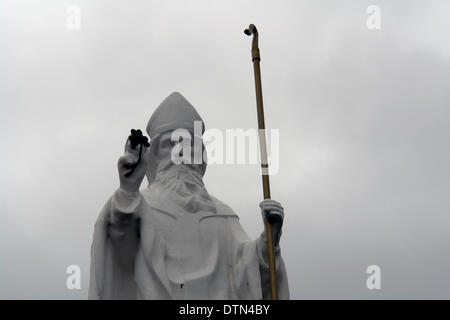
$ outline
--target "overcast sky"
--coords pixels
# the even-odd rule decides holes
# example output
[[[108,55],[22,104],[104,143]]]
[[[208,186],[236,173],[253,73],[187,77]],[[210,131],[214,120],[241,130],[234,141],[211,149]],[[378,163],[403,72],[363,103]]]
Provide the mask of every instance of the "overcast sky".
[[[285,223],[281,245],[288,273],[291,295],[295,299],[328,298],[335,299],[450,298],[450,39],[450,2],[446,1],[209,1],[48,0],[44,1],[0,0],[0,137],[2,152],[0,159],[0,298],[77,299],[87,298],[90,252],[94,223],[101,207],[118,186],[116,163],[131,127],[144,129],[153,110],[172,91],[180,91],[197,109],[210,129],[256,128],[256,115],[253,73],[250,55],[251,40],[242,33],[249,23],[255,23],[259,29],[266,126],[280,132],[280,170],[271,179],[272,197],[285,207]],[[258,165],[209,165],[205,178],[208,191],[235,209],[246,231],[255,239],[263,229],[258,205],[263,197]],[[66,266],[78,264],[82,271],[82,290],[66,290]],[[375,264],[381,267],[381,290],[366,289],[366,267]],[[66,25],[68,5],[77,5],[81,10],[81,30],[69,30]],[[369,30],[366,25],[368,5],[377,5],[381,10],[381,30]]]

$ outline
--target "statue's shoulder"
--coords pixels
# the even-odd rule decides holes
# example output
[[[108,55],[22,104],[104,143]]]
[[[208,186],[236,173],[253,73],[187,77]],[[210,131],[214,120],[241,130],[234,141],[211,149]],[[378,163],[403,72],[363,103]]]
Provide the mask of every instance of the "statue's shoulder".
[[[215,203],[216,207],[216,213],[219,215],[224,215],[232,217],[232,216],[237,217],[239,217],[238,216],[232,208],[217,198],[211,195],[209,195],[211,199]]]
[[[155,200],[159,200],[158,193],[152,192],[151,193],[150,188],[147,188],[140,190],[140,192],[144,199],[148,202],[154,199]]]
[[[155,192],[155,190],[151,190],[150,188],[146,188],[146,189],[140,191],[141,194],[146,201],[149,206],[154,208],[161,209],[167,206],[167,198],[166,198],[159,192]]]

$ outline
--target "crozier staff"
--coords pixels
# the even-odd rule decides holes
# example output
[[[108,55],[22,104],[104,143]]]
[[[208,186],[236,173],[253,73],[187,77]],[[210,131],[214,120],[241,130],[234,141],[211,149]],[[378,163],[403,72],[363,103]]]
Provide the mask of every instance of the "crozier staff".
[[[258,39],[259,37],[257,28],[252,24],[250,24],[248,29],[244,29],[244,33],[249,36],[253,34],[251,54],[254,70],[258,123],[260,146],[261,167],[262,171],[263,195],[265,200],[270,198],[270,190],[267,153],[264,115],[260,66],[260,53],[258,45]],[[267,246],[269,265],[271,296],[272,300],[278,300],[276,275],[276,271],[274,245],[274,239],[272,227],[273,224],[277,224],[277,220],[265,219],[265,222],[267,234]]]

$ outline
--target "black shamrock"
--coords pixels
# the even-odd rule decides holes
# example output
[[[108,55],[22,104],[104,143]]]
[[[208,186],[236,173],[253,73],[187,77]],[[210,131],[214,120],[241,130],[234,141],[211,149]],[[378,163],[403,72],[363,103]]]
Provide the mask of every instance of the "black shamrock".
[[[143,135],[141,130],[140,129],[134,130],[136,129],[131,129],[131,134],[128,138],[130,142],[131,147],[135,150],[138,146],[140,147],[138,160],[131,168],[131,170],[124,174],[128,177],[134,172],[135,169],[138,165],[141,159],[141,157],[143,146],[148,147],[150,146],[149,142],[147,137]]]

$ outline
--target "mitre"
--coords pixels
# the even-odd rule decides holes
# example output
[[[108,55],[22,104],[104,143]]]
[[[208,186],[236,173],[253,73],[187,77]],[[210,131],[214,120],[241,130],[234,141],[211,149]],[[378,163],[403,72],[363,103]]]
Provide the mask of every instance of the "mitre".
[[[185,129],[194,134],[194,129],[195,121],[201,122],[201,134],[203,134],[205,130],[204,122],[198,113],[192,105],[184,96],[177,92],[173,92],[166,98],[159,105],[152,115],[148,123],[146,130],[151,140],[164,132],[179,129]]]

